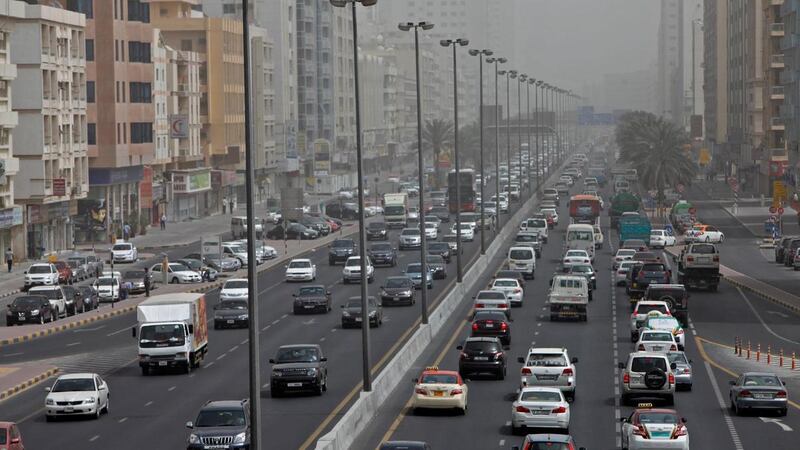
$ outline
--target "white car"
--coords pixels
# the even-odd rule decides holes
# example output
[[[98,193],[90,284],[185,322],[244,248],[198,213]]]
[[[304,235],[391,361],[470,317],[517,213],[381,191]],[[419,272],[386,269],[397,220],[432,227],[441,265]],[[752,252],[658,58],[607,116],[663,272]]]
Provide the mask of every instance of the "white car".
[[[425,229],[425,234],[427,239],[437,239],[438,237],[438,227],[435,223],[429,222],[424,223]]]
[[[221,300],[239,300],[241,299],[246,300],[248,297],[248,280],[243,278],[226,280],[219,294]]]
[[[638,331],[643,325],[649,313],[653,311],[657,311],[666,315],[671,315],[668,304],[663,301],[658,301],[640,300],[635,305],[630,317],[630,330],[632,342],[635,342],[638,337]]]
[[[652,404],[642,404],[628,417],[622,419],[622,448],[631,450],[660,449],[690,450],[688,429],[685,424],[686,420],[678,416],[675,410],[662,408],[652,409]]]
[[[555,428],[568,430],[570,421],[570,406],[561,391],[557,388],[535,387],[523,387],[511,407],[512,417],[512,432],[516,435],[521,434],[528,428]]]
[[[48,299],[52,309],[56,311],[56,315],[58,318],[62,317],[67,317],[68,314],[67,301],[63,291],[60,286],[57,285],[53,286],[40,286],[34,287],[29,290],[29,295],[33,295],[42,296]]]
[[[418,208],[414,207],[409,207],[408,210],[407,215],[408,219],[419,219],[419,212]]]
[[[614,257],[612,268],[616,270],[621,262],[631,260],[636,251],[635,249],[619,249]]]
[[[461,223],[460,230],[461,237],[462,241],[470,242],[474,240],[475,236],[474,230],[472,226],[468,223]],[[457,225],[453,224],[451,228],[450,233],[456,235]]]
[[[292,259],[289,264],[286,265],[285,278],[286,282],[293,281],[314,281],[316,278],[316,266],[309,258]]]
[[[678,345],[672,332],[661,330],[644,330],[639,334],[639,338],[636,344],[636,351],[644,352],[665,353],[671,351],[678,351]]]
[[[519,357],[518,361],[524,365],[521,371],[521,386],[550,387],[560,389],[567,398],[574,399],[577,383],[575,366],[578,362],[577,357],[570,358],[566,348],[534,348],[529,349],[526,358]]]
[[[500,212],[508,212],[509,208],[509,203],[507,198],[504,194],[500,194],[499,200]],[[490,200],[490,202],[496,205],[498,200],[497,196],[493,195]]]
[[[102,413],[109,413],[109,389],[107,383],[96,374],[92,373],[74,373],[60,376],[51,387],[46,388],[47,394],[45,401],[45,414],[48,422],[58,417],[85,415],[98,419]]]
[[[553,222],[553,226],[557,226],[559,223],[559,217],[556,209],[554,208],[541,208],[540,211],[541,213],[545,214],[546,218],[548,216],[552,217]]]
[[[47,263],[34,263],[24,273],[24,288],[27,289],[34,286],[53,286],[58,285],[58,279],[59,275],[55,265]]]
[[[263,262],[277,257],[277,252],[274,247],[269,246],[257,241],[255,247],[256,257],[259,262]],[[238,244],[246,249],[248,243],[247,239],[243,239],[236,241],[232,242]]]
[[[105,301],[111,302],[120,300],[120,279],[112,276],[103,276],[98,278],[93,285],[93,288],[97,294],[99,303]]]
[[[166,279],[168,283],[174,284],[183,283],[199,283],[203,280],[199,273],[192,270],[180,263],[168,263],[168,270]],[[162,270],[162,264],[154,264],[150,270],[153,275],[153,279],[158,282],[163,282],[164,278]]]
[[[569,186],[573,186],[574,184],[574,180],[572,177],[565,175],[563,175],[559,177],[559,182],[561,182],[565,183]]]
[[[596,225],[594,225],[595,248],[600,249],[602,249],[604,244],[604,236],[600,227]]]
[[[510,302],[504,292],[493,290],[482,290],[475,296],[473,306],[475,311],[483,310],[504,312],[508,316],[510,316]]]
[[[587,251],[583,250],[578,250],[574,249],[572,250],[568,250],[564,256],[562,262],[562,269],[566,272],[572,265],[581,264],[591,264],[591,258]]]
[[[238,259],[243,267],[248,265],[248,256],[247,247],[238,241],[233,241],[229,242],[224,242],[220,245],[224,256],[233,258]]]
[[[411,248],[419,248],[421,245],[421,239],[420,230],[417,228],[404,228],[401,232],[399,238],[399,246],[400,250]]]
[[[342,271],[343,279],[343,284],[347,284],[351,282],[361,282],[361,263],[360,256],[350,256],[346,261]],[[366,267],[368,284],[374,282],[374,267],[369,257],[366,257]]]
[[[684,236],[687,243],[693,242],[722,243],[724,240],[724,235],[718,228],[708,225],[695,225],[694,227],[686,231]]]
[[[491,290],[503,292],[506,296],[512,306],[522,306],[524,295],[524,290],[520,284],[519,280],[511,278],[498,278],[493,281],[490,287]]]
[[[676,243],[676,238],[668,233],[663,229],[652,229],[650,234],[649,245],[652,248],[664,248],[668,246],[674,246]]]
[[[625,260],[620,263],[614,271],[614,281],[616,286],[625,286],[627,283],[627,276],[633,266],[639,262],[631,260]]]
[[[132,243],[120,241],[117,241],[111,249],[111,255],[114,262],[136,262],[138,259],[138,250]]]

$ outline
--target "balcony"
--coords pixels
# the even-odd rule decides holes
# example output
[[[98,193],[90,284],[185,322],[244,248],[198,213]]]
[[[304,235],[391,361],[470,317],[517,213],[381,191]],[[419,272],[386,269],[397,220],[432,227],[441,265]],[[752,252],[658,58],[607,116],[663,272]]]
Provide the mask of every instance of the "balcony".
[[[770,99],[773,100],[784,100],[785,98],[785,91],[784,86],[772,86],[770,90]]]
[[[781,6],[784,4],[784,0],[770,0],[770,5],[775,6]]]
[[[774,148],[769,150],[770,157],[770,161],[788,161],[788,153],[787,149],[783,148]]]
[[[781,39],[781,46],[780,44],[781,50],[791,49],[800,46],[800,39],[796,33],[790,33],[786,35]]]
[[[770,121],[770,130],[773,131],[784,131],[785,129],[785,122],[784,118],[780,117],[773,117]]]
[[[774,23],[770,24],[770,36],[773,37],[784,37],[785,33],[785,28],[784,23],[780,22],[782,23]]]
[[[784,54],[771,54],[770,57],[770,68],[775,69],[781,70],[781,69],[785,68],[785,58]]]

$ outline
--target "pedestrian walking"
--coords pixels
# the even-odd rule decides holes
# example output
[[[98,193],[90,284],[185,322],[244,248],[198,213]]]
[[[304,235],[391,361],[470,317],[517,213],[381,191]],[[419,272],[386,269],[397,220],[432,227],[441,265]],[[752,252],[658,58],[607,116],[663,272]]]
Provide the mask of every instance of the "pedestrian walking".
[[[10,247],[9,247],[5,253],[5,259],[7,263],[8,268],[8,272],[11,273],[12,272],[13,264],[13,253]]]
[[[167,219],[165,214],[162,214],[160,221],[160,224],[161,230],[165,230],[166,228],[166,221]]]
[[[131,233],[131,227],[126,221],[123,226],[123,240],[129,240]]]
[[[228,201],[227,197],[224,197],[222,201],[222,211],[223,215],[227,214],[227,211]]]
[[[144,272],[145,273],[144,282],[145,296],[148,297],[150,296],[150,275],[149,268],[145,267]]]
[[[237,201],[235,197],[232,201],[231,212],[231,214],[233,214],[237,207]]]

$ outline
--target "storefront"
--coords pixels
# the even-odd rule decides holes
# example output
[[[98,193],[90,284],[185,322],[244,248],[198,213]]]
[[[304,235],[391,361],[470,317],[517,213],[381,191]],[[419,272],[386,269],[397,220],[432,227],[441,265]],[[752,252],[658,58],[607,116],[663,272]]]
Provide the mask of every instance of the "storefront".
[[[212,189],[211,176],[211,169],[204,168],[195,170],[175,171],[171,173],[172,200],[170,203],[170,209],[168,215],[168,220],[173,221],[179,221],[206,216],[209,214],[209,195]]]
[[[17,260],[23,259],[25,254],[24,243],[23,208],[20,206],[15,206],[10,208],[0,209],[0,247],[4,251],[11,248]]]
[[[103,231],[105,236],[97,236],[97,232],[102,230],[95,226],[92,234],[101,241],[111,242],[111,234],[121,238],[122,225],[126,222],[132,223],[140,221],[140,189],[139,185],[144,176],[144,166],[130,166],[118,168],[89,168],[89,177],[90,185],[89,198],[102,205],[107,215],[107,225]]]
[[[74,248],[74,238],[72,217],[77,215],[77,201],[65,201],[40,205],[26,205],[27,233],[27,257],[33,259],[39,259],[45,254]]]
[[[222,213],[223,198],[227,198],[229,202],[234,198],[236,193],[235,188],[239,178],[238,174],[234,171],[224,170],[211,170],[211,177],[212,191],[209,196],[209,213]]]

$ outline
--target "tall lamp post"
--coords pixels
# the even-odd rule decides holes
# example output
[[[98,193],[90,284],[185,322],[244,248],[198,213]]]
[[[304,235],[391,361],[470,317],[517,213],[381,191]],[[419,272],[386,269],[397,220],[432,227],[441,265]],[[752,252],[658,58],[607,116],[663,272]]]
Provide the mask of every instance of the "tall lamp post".
[[[458,104],[457,61],[457,46],[467,46],[469,42],[466,38],[440,40],[440,45],[444,47],[452,47],[453,53],[453,73],[454,95],[454,154],[456,178],[456,202],[457,206],[456,217],[456,233],[457,241],[456,245],[457,271],[457,282],[462,282],[463,278],[463,270],[461,258],[462,249],[461,234],[461,191],[461,178],[459,161],[458,130]],[[425,289],[427,273],[423,271],[422,275],[423,285],[422,289]]]
[[[434,24],[427,22],[420,22],[418,23],[408,22],[399,24],[398,28],[402,31],[414,30],[415,48],[416,82],[417,104],[417,119],[418,131],[417,129],[419,188],[419,203],[420,235],[421,239],[420,254],[421,273],[427,274],[427,263],[426,256],[427,250],[425,230],[425,217],[424,198],[425,194],[424,177],[423,144],[422,146],[422,113],[421,90],[420,64],[419,53],[419,30],[420,28],[426,31],[434,28]],[[423,277],[423,287],[421,290],[421,324],[428,324],[427,296],[426,282]]]
[[[541,111],[539,104],[539,88],[544,84],[543,80],[537,80],[535,84],[535,100],[536,108],[535,106],[536,114],[536,154],[537,188],[537,192],[541,190],[542,184],[542,178],[544,175],[545,168],[541,161],[543,159],[540,148],[541,132]]]
[[[362,316],[366,321],[369,316],[368,293],[367,286],[368,282],[366,262],[366,242],[364,218],[365,203],[364,194],[364,183],[362,149],[362,136],[360,111],[359,71],[358,64],[358,43],[357,24],[356,3],[360,3],[364,6],[371,6],[376,4],[378,0],[329,0],[334,7],[346,7],[348,3],[352,3],[354,74],[354,79],[356,134],[356,152],[358,184],[358,216],[360,259],[360,273],[361,277],[360,292],[362,306],[361,310]],[[362,387],[365,392],[372,391],[372,380],[370,368],[370,351],[369,328],[366,324],[362,328]]]
[[[510,78],[516,78],[517,72],[516,70],[501,70],[498,74],[506,76],[506,126],[506,130],[507,150],[506,155],[507,177],[507,185],[510,185],[511,177],[511,170],[510,166],[511,162],[511,145],[510,141],[511,137],[510,122]],[[499,198],[501,192],[498,187],[497,197]],[[507,198],[510,203],[510,197],[507,197]]]
[[[520,74],[518,78],[517,91],[518,89],[518,124],[517,128],[518,140],[518,150],[517,148],[518,156],[518,181],[520,188],[520,193],[521,194],[523,185],[522,174],[522,149],[521,145],[522,141],[521,104],[521,85],[526,82],[527,78],[527,74]],[[522,198],[520,194],[520,199]]]
[[[480,188],[481,203],[480,208],[481,213],[480,220],[480,233],[481,255],[485,255],[485,238],[484,234],[485,226],[485,212],[483,207],[484,197],[485,176],[484,171],[484,120],[483,116],[484,112],[483,93],[483,56],[491,56],[494,51],[487,49],[481,50],[473,49],[469,49],[469,55],[478,57],[479,63],[479,115],[480,137],[480,162],[479,166],[481,179]]]
[[[526,125],[528,141],[528,149],[527,156],[528,162],[527,166],[528,174],[528,180],[529,192],[533,193],[533,185],[532,160],[531,156],[533,144],[531,139],[530,106],[530,86],[535,84],[536,80],[532,77],[528,79],[526,86]]]
[[[501,228],[500,203],[499,170],[500,162],[499,139],[499,115],[500,111],[499,107],[498,80],[501,71],[498,70],[498,65],[506,63],[508,59],[501,57],[496,58],[492,57],[486,59],[487,63],[495,65],[495,122],[495,185],[496,189],[495,200],[495,232]]]

